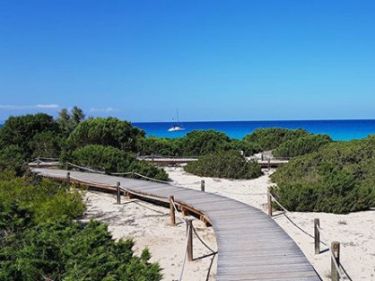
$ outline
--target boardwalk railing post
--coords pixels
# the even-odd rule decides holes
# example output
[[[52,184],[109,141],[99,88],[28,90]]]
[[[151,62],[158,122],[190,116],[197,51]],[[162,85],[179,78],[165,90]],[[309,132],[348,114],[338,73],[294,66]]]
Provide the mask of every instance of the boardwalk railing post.
[[[314,238],[315,252],[316,256],[318,254],[320,254],[320,229],[319,231],[320,224],[320,220],[317,218],[315,218],[314,221]]]
[[[174,196],[169,196],[170,212],[170,220],[172,225],[176,225],[175,209],[174,206]]]
[[[188,261],[193,261],[193,229],[192,220],[193,220],[190,216],[189,218],[185,218],[186,223],[187,227],[187,240],[188,238],[187,245],[187,253]]]
[[[271,189],[272,188],[268,187],[267,196],[267,200],[268,214],[271,218],[273,214],[272,211],[272,202]]]
[[[205,180],[201,180],[201,191],[204,192],[205,192]]]
[[[117,199],[117,204],[121,204],[121,193],[120,186],[120,182],[118,182],[116,183]]]
[[[66,180],[69,185],[71,180],[70,176],[70,172],[67,172]]]
[[[271,160],[272,159],[268,158],[268,170],[272,169],[271,168]]]
[[[332,253],[331,260],[331,280],[334,281],[339,281],[340,279],[339,270],[336,266],[336,263],[339,267],[340,265],[340,243],[336,241],[335,241],[331,243],[331,249]]]

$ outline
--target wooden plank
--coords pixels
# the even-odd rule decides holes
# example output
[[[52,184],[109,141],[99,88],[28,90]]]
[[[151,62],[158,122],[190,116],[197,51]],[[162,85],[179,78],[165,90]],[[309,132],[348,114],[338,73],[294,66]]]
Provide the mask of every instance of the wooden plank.
[[[115,190],[116,182],[120,182],[121,188],[130,192],[140,198],[155,199],[168,203],[172,200],[186,211],[192,212],[208,220],[214,226],[218,249],[217,273],[216,281],[225,281],[317,281],[321,279],[296,244],[274,221],[261,211],[245,204],[220,195],[175,186],[165,183],[157,183],[143,180],[74,171],[70,171],[71,181],[99,187],[104,189]],[[42,168],[32,168],[33,172],[43,176],[62,180],[66,179],[67,170]],[[173,224],[174,209],[170,204],[171,222]]]

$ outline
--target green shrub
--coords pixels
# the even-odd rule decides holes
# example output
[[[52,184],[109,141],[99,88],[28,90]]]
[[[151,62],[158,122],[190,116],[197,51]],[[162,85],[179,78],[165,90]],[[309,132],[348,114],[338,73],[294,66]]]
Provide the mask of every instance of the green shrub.
[[[7,171],[13,171],[15,174],[20,175],[24,172],[26,168],[25,159],[26,157],[24,151],[19,147],[15,145],[10,145],[5,147],[0,150],[0,172]]]
[[[140,138],[138,141],[138,145],[137,152],[141,155],[155,155],[170,156],[174,156],[181,155],[181,148],[179,143],[180,141],[179,139],[175,139],[159,138],[152,137],[148,138]]]
[[[136,151],[138,138],[144,137],[144,132],[134,127],[128,122],[120,120],[116,118],[108,117],[110,118],[94,118],[86,120],[80,123],[69,136],[68,143],[72,148],[77,148],[92,144],[95,144],[115,147],[125,151]]]
[[[30,142],[34,137],[36,135],[43,132],[52,132],[55,134],[59,134],[59,129],[57,123],[53,119],[53,117],[46,114],[39,113],[34,115],[28,115],[13,117],[9,117],[6,121],[4,125],[0,130],[0,147],[11,145],[15,145],[22,149],[26,156],[30,157],[33,151],[30,147]]]
[[[30,148],[32,152],[32,157],[34,158],[38,157],[57,158],[59,157],[61,150],[62,140],[60,136],[55,133],[48,131],[36,134],[31,140],[29,144]]]
[[[68,219],[72,219],[82,215],[84,208],[80,194],[76,191],[70,191],[67,186],[60,185],[54,182],[47,180],[43,180],[37,184],[33,184],[30,179],[15,178],[11,176],[0,179],[0,200],[3,204],[3,208],[11,209],[16,200],[17,205],[21,209],[27,210],[32,216],[35,224],[41,222],[52,220]]]
[[[253,154],[263,151],[258,143],[250,142],[242,140],[232,140],[230,144],[230,146],[231,150],[242,151],[245,157],[246,156],[250,156],[255,155]]]
[[[103,170],[108,173],[119,172],[136,172],[148,177],[161,180],[168,180],[168,176],[165,171],[147,162],[138,160],[132,155],[119,149],[110,146],[94,145],[88,145],[74,151],[72,155],[72,162],[79,165],[99,170]]]
[[[309,135],[305,136],[284,142],[273,151],[273,155],[277,157],[294,157],[317,151],[320,147],[333,141],[331,139],[328,135]]]
[[[182,155],[187,156],[198,156],[219,151],[222,150],[226,150],[230,149],[230,138],[223,133],[212,130],[208,130],[206,131],[193,131],[189,133],[183,138],[182,138],[180,143],[182,151]]]
[[[87,224],[78,223],[75,219],[83,213],[84,207],[80,195],[67,187],[48,181],[32,184],[30,179],[13,178],[12,176],[0,174],[0,280],[23,280],[27,281],[40,280],[72,281],[77,280],[94,281],[98,280],[143,281],[157,281],[162,280],[159,265],[149,262],[150,254],[146,248],[140,257],[134,255],[132,249],[134,243],[130,240],[116,242],[108,231],[107,226],[101,223],[92,221]]]
[[[356,141],[331,143],[324,146],[318,151],[298,157],[278,169],[272,178],[277,185],[274,190],[275,194],[286,208],[292,211],[316,211],[340,213],[346,213],[354,211],[366,210],[375,205],[375,137],[370,137],[364,140]]]
[[[262,174],[260,165],[253,161],[246,162],[248,161],[236,151],[220,151],[220,152],[208,154],[200,157],[197,161],[189,163],[185,168],[186,171],[194,174],[199,176],[216,177],[222,178],[245,179],[250,179],[258,177]]]
[[[244,141],[255,143],[261,147],[263,151],[275,149],[280,145],[285,142],[305,136],[307,136],[310,134],[306,131],[301,129],[295,130],[286,129],[282,128],[265,128],[263,129],[257,129],[252,133],[244,137]]]

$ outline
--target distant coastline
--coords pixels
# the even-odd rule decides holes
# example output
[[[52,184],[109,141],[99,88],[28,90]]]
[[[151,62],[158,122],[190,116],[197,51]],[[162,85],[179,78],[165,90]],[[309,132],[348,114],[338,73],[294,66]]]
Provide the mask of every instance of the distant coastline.
[[[301,128],[317,134],[328,134],[335,140],[346,141],[364,138],[371,134],[375,134],[375,120],[371,119],[354,119],[352,120],[291,120],[269,121],[206,121],[182,122],[185,129],[184,131],[172,132],[168,132],[168,129],[174,124],[171,122],[133,122],[134,125],[144,130],[148,136],[158,137],[175,138],[181,137],[194,130],[206,130],[211,129],[223,132],[232,138],[240,139],[258,128],[281,127],[281,128],[296,129]]]
[[[197,121],[181,122],[186,130],[174,132],[168,132],[168,129],[174,124],[171,122],[131,122],[137,127],[144,130],[148,136],[167,138],[179,138],[194,130],[208,130],[210,129],[220,131],[226,133],[230,138],[239,139],[259,128],[280,127],[290,129],[297,129],[301,128],[316,134],[327,134],[333,139],[339,141],[347,141],[364,138],[375,133],[375,119],[350,119],[346,120],[340,119],[338,120],[289,120],[257,121]],[[0,129],[3,125],[4,121],[0,123]]]

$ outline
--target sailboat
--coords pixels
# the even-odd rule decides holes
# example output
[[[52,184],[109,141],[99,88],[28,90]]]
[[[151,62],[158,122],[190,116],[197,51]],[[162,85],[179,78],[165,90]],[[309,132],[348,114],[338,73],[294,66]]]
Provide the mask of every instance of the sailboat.
[[[179,118],[179,114],[177,110],[177,122],[173,122],[172,128],[171,126],[168,130],[170,132],[180,131],[185,130],[181,124],[180,125]]]

